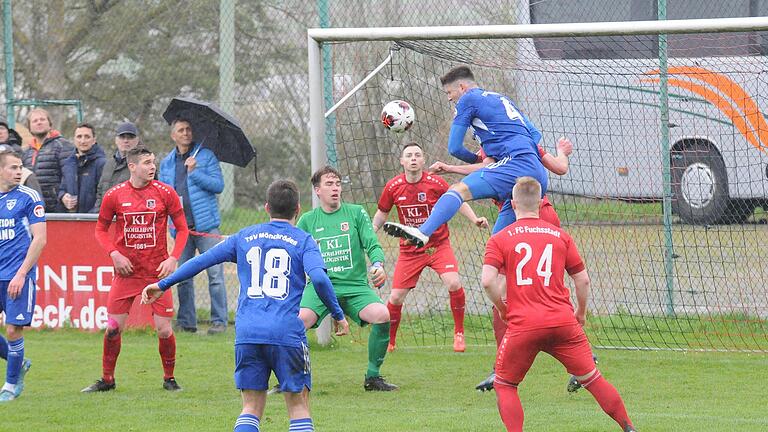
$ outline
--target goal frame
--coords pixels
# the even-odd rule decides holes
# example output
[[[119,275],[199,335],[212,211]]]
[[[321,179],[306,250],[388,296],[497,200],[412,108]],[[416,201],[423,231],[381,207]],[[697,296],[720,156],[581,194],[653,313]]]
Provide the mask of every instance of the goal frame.
[[[309,121],[311,168],[313,172],[327,164],[325,118],[381,70],[387,60],[376,68],[326,112],[323,89],[324,75],[322,48],[324,43],[419,40],[512,39],[542,37],[566,37],[685,34],[760,31],[768,31],[768,17],[733,18],[607,22],[500,25],[403,27],[347,28],[312,28],[307,30],[309,103]],[[672,260],[674,254],[671,231],[671,198],[665,198],[663,202],[664,208],[665,244],[665,275],[668,300],[667,314],[673,316],[675,312],[672,297],[674,286],[674,266]],[[662,141],[663,151],[669,151],[669,132],[667,104],[667,75],[666,38],[660,38],[659,64]],[[329,322],[324,322],[318,332],[318,340],[323,346],[331,342]],[[665,161],[664,172],[665,178],[669,178],[669,163]],[[664,197],[671,197],[671,191],[665,190]],[[313,206],[317,207],[317,200],[313,200]]]

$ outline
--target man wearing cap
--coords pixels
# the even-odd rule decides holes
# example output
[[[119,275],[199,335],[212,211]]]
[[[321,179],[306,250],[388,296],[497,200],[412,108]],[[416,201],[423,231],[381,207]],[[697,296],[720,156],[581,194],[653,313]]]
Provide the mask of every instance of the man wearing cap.
[[[35,108],[30,111],[27,117],[27,126],[33,137],[29,147],[23,154],[23,165],[32,170],[36,175],[42,191],[46,212],[56,212],[65,210],[59,199],[58,194],[61,184],[63,163],[74,151],[74,146],[57,131],[53,127],[50,115],[45,109]]]
[[[93,213],[98,213],[104,194],[112,187],[129,179],[130,175],[125,157],[127,152],[135,148],[140,144],[139,133],[137,128],[132,122],[124,122],[119,124],[115,132],[115,143],[116,149],[115,153],[112,157],[108,157],[98,184],[96,201],[94,207]]]
[[[219,228],[220,218],[217,195],[223,191],[224,181],[219,162],[213,152],[193,140],[193,132],[189,120],[177,119],[171,123],[171,138],[175,144],[174,149],[160,162],[159,180],[174,187],[181,199],[188,226],[191,232],[178,264],[180,265],[193,258],[198,250],[202,254],[221,241]],[[211,302],[211,325],[207,334],[223,333],[226,329],[228,318],[227,304],[222,265],[218,264],[207,269],[209,291]],[[192,278],[180,283],[178,287],[179,305],[177,320],[177,328],[182,331],[197,332],[195,291]],[[175,230],[170,232],[175,236]]]

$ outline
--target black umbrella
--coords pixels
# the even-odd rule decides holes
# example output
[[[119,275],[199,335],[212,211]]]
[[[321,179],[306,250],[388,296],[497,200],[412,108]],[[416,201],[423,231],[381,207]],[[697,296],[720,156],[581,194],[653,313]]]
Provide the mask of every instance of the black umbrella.
[[[196,141],[201,143],[201,147],[205,147],[213,151],[220,161],[244,167],[256,156],[256,152],[241,128],[239,121],[216,105],[212,103],[191,98],[181,97],[174,97],[163,114],[163,118],[170,124],[175,120],[182,119],[189,121]]]

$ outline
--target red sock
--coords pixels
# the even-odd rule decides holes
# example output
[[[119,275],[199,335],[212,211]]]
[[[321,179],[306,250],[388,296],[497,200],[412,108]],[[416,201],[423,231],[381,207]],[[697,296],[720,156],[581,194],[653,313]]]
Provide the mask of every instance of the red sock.
[[[451,310],[454,321],[454,333],[463,333],[464,331],[465,298],[465,292],[463,287],[458,290],[449,292]]]
[[[587,380],[581,382],[583,387],[591,393],[606,414],[612,418],[624,429],[632,425],[627,413],[622,399],[615,387],[611,384],[597,371],[595,375]]]
[[[390,315],[390,338],[389,345],[395,345],[396,341],[396,336],[399,326],[401,319],[402,309],[402,305],[395,305],[387,301],[387,305],[386,305]]]
[[[524,415],[522,406],[518,395],[517,386],[494,383],[494,389],[497,395],[497,403],[499,412],[507,431],[520,432],[523,430],[523,425]]]
[[[167,339],[159,338],[159,351],[164,372],[164,379],[174,378],[175,359],[176,351],[176,342],[175,335],[171,334]]]
[[[497,347],[501,344],[505,333],[507,329],[507,325],[500,318],[496,308],[494,306],[492,310],[493,320],[493,329]]]
[[[114,382],[114,375],[116,364],[121,348],[121,332],[116,332],[111,335],[108,330],[105,334],[103,342],[103,357],[102,355],[103,380],[109,382]]]

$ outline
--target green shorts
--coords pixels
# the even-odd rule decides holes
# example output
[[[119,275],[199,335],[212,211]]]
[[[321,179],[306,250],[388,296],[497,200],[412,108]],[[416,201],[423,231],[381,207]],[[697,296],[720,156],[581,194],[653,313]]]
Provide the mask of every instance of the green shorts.
[[[369,287],[360,287],[358,288],[344,288],[343,293],[337,294],[337,298],[342,309],[347,316],[361,326],[368,324],[361,320],[359,316],[361,310],[367,306],[374,303],[384,304],[380,297]],[[300,305],[301,308],[308,308],[315,312],[319,318],[313,327],[317,327],[330,312],[320,299],[312,285],[308,285],[304,291]]]

